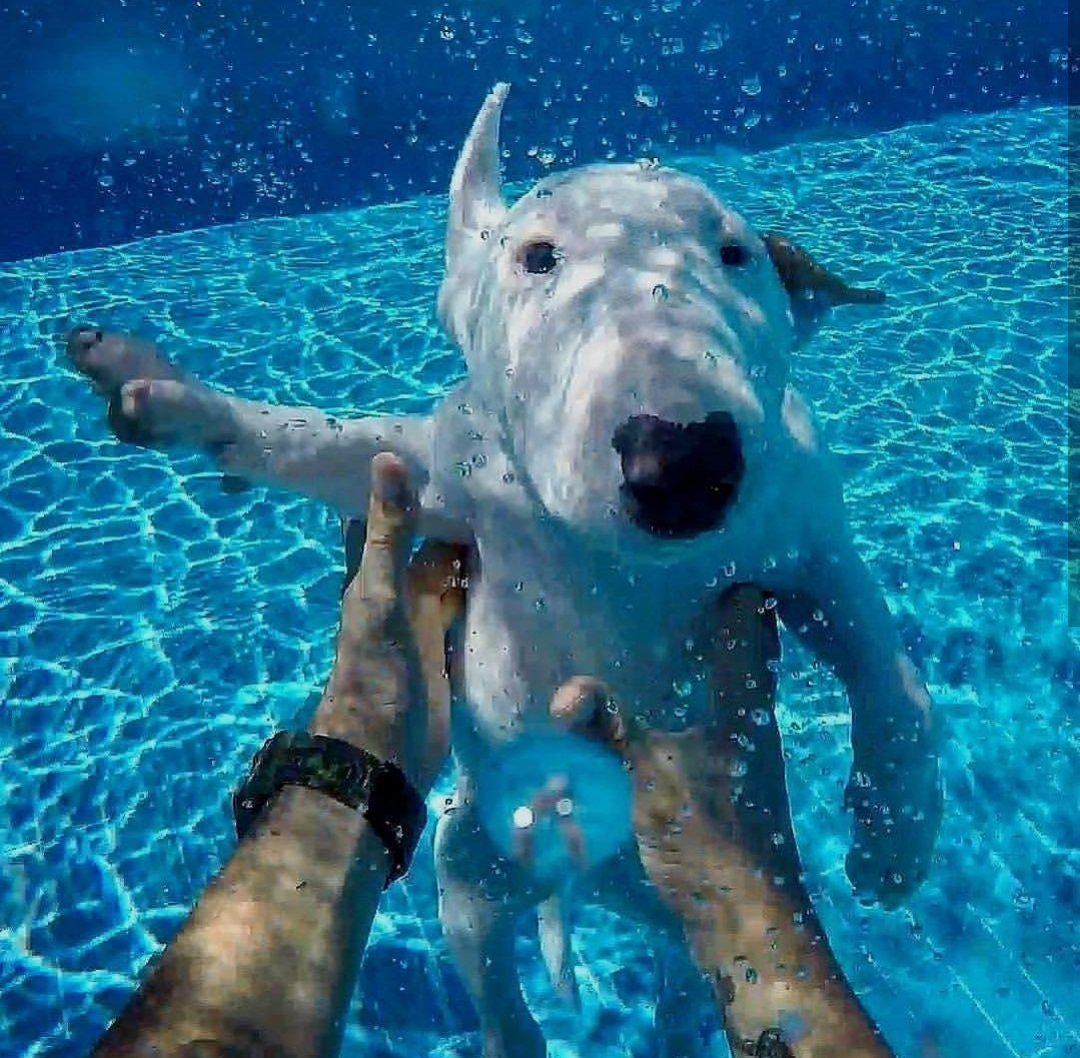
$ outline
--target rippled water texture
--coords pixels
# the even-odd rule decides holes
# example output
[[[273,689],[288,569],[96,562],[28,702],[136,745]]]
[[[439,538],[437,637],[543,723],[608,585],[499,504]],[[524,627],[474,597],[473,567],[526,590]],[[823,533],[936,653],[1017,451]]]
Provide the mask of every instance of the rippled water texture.
[[[335,518],[328,510],[265,490],[225,496],[207,463],[124,449],[108,438],[99,402],[63,367],[54,335],[82,320],[150,334],[203,378],[246,395],[316,404],[337,414],[428,409],[463,368],[434,327],[433,301],[441,267],[442,199],[358,212],[251,224],[0,267],[0,731],[0,1055],[82,1056],[128,995],[145,960],[169,937],[233,846],[227,793],[272,727],[289,722],[329,670],[341,561]],[[948,816],[933,877],[906,913],[886,914],[855,906],[841,870],[848,825],[838,808],[849,754],[846,708],[835,686],[788,643],[782,701],[796,824],[810,880],[843,963],[904,1058],[921,1058],[920,1033],[935,1032],[945,1058],[1077,1054],[1079,1023],[1080,820],[1076,814],[1078,644],[1065,629],[1065,110],[1057,109],[1003,114],[824,145],[804,144],[742,160],[684,160],[759,226],[784,229],[857,282],[882,282],[892,297],[882,313],[839,315],[797,359],[796,373],[848,468],[850,517],[948,721]],[[430,870],[422,854],[410,883],[390,892],[377,920],[345,1052],[348,1057],[474,1053],[475,1019],[438,940]],[[635,935],[604,914],[586,911],[577,938],[591,977],[582,1058],[649,1054],[648,960]],[[522,941],[530,993],[555,1040],[575,1033],[542,982],[533,941]]]

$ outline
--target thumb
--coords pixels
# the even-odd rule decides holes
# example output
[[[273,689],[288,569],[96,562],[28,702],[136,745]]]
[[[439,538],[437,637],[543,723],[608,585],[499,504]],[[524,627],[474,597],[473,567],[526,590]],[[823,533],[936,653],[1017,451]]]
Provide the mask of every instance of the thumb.
[[[400,457],[389,452],[376,454],[371,463],[371,482],[365,541],[357,581],[365,597],[392,595],[395,599],[404,597],[404,578],[414,536],[418,506],[405,463]]]
[[[606,745],[628,761],[637,745],[638,729],[632,718],[627,716],[615,700],[606,684],[592,677],[576,676],[563,683],[554,694],[550,704],[549,715],[555,726]]]

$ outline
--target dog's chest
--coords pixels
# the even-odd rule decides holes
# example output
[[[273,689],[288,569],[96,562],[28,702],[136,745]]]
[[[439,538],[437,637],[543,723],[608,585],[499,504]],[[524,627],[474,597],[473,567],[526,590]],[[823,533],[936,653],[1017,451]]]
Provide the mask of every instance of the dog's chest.
[[[671,729],[700,719],[705,706],[704,668],[695,645],[702,610],[632,584],[612,569],[567,566],[550,555],[534,556],[534,562],[511,573],[487,563],[479,582],[470,587],[461,696],[486,744],[516,737],[526,723],[544,720],[552,694],[563,681],[575,675],[592,675],[605,681],[623,706],[654,725]]]

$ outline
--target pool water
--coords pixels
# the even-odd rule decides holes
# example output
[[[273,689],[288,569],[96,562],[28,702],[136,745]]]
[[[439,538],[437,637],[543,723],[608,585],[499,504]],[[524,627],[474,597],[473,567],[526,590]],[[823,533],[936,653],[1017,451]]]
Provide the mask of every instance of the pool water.
[[[227,795],[264,737],[302,712],[329,669],[342,563],[334,513],[264,489],[227,496],[208,462],[122,448],[107,435],[100,403],[64,365],[56,336],[81,321],[151,335],[205,380],[252,397],[317,405],[337,415],[428,410],[464,369],[433,323],[441,261],[444,200],[426,199],[350,213],[253,223],[0,266],[0,1005],[0,1056],[83,1056],[129,995],[146,960],[170,937],[234,845]],[[1079,636],[1066,627],[1066,109],[1057,108],[1001,113],[751,156],[679,158],[762,228],[782,228],[852,280],[884,284],[891,298],[880,313],[841,312],[797,358],[795,373],[847,468],[850,513],[862,550],[882,584],[946,720],[948,813],[932,878],[902,913],[857,906],[842,874],[849,822],[838,809],[849,760],[847,712],[836,683],[787,640],[781,698],[795,822],[811,886],[842,963],[901,1057],[1055,1058],[1080,1052],[1080,815],[1077,811]],[[476,1021],[439,938],[430,866],[422,849],[410,881],[388,893],[377,918],[344,1051],[347,1058],[476,1054]],[[568,1018],[543,982],[534,940],[521,939],[528,991],[560,1056],[650,1055],[650,958],[636,933],[600,911],[583,910],[577,935],[587,1007],[580,1023]]]

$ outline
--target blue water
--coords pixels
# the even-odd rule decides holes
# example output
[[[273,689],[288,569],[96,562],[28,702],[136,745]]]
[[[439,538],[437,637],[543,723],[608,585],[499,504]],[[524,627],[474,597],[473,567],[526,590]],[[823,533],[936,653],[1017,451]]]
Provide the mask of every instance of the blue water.
[[[658,150],[687,152],[724,145],[758,149],[824,131],[862,134],[955,113],[1067,103],[1068,0],[950,0],[945,4],[886,0],[634,0],[362,0],[212,0],[133,3],[122,0],[23,0],[3,7],[0,63],[0,260],[117,243],[137,237],[245,219],[365,205],[443,191],[455,152],[479,101],[494,81],[510,79],[516,96],[503,128],[510,172],[518,178],[535,177],[549,152],[561,164]]]
[[[202,887],[234,848],[227,797],[254,750],[275,726],[290,723],[329,670],[342,564],[335,515],[275,491],[224,495],[206,462],[126,449],[108,438],[99,401],[63,366],[55,335],[84,320],[147,333],[208,381],[250,396],[318,405],[333,413],[427,410],[462,372],[462,362],[433,326],[433,301],[441,265],[443,199],[434,197],[356,212],[248,223],[0,267],[0,944],[0,1056],[81,1056],[130,994],[145,962],[176,930]],[[795,373],[847,468],[849,508],[858,539],[946,716],[948,813],[932,878],[904,912],[889,914],[855,905],[842,872],[848,824],[837,809],[849,761],[847,713],[836,686],[787,640],[780,702],[796,827],[810,882],[841,961],[902,1058],[920,1058],[928,1031],[945,1058],[1047,1058],[1080,1053],[1080,817],[1076,812],[1080,638],[1065,627],[1066,415],[1066,110],[1050,107],[952,119],[845,142],[803,143],[760,155],[680,158],[679,163],[712,183],[759,227],[778,226],[859,281],[883,283],[892,297],[882,313],[839,315],[798,358]],[[431,870],[423,851],[408,884],[389,891],[378,916],[346,1042],[346,1058],[475,1054],[475,1021],[437,933]],[[584,913],[578,940],[589,975],[585,1039],[552,1052],[591,1058],[649,1054],[648,957],[637,935],[603,913]],[[544,986],[533,941],[521,941],[530,995],[554,1040],[576,1032]]]

